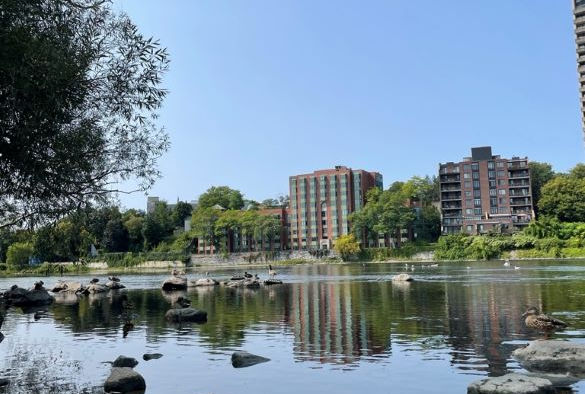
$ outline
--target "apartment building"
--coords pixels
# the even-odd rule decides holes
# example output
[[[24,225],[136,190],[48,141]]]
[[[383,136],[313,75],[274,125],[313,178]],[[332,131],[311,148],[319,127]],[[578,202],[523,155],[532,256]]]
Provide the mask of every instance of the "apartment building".
[[[447,162],[439,165],[442,230],[444,234],[458,233],[479,234],[491,231],[510,231],[526,225],[535,217],[532,204],[530,171],[527,158],[514,157],[510,159],[502,158],[498,155],[492,155],[492,147],[478,147],[471,150],[471,157],[464,158],[462,162]]]
[[[582,117],[581,120],[583,130],[585,133],[585,0],[572,0],[573,4],[573,8],[574,24],[576,44],[577,58],[577,63],[579,82],[580,90],[579,88],[580,105]]]
[[[329,249],[333,247],[335,239],[350,232],[350,225],[348,217],[351,213],[362,208],[365,203],[366,192],[373,187],[383,188],[383,179],[381,173],[356,170],[343,166],[337,166],[332,169],[319,170],[309,174],[296,175],[289,177],[290,197],[289,221],[290,227],[289,239],[292,250],[302,250]]]

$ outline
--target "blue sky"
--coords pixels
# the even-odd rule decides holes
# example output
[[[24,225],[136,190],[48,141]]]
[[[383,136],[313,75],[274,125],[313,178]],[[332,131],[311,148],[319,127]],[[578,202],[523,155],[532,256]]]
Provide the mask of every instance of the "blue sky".
[[[471,1],[467,0],[305,1],[200,1],[118,0],[115,8],[127,12],[145,35],[157,37],[171,54],[171,65],[164,84],[170,91],[159,119],[171,136],[172,149],[159,161],[163,176],[148,193],[172,201],[194,199],[212,185],[226,185],[241,190],[247,198],[260,200],[288,193],[288,176],[339,165],[382,172],[385,185],[417,175],[436,174],[438,162],[455,161],[468,154],[471,146],[493,145],[494,154],[527,156],[534,160],[551,162],[557,171],[566,170],[584,159],[584,147],[580,121],[575,48],[570,0],[515,0]],[[124,207],[144,208],[146,198],[142,193],[120,197]]]

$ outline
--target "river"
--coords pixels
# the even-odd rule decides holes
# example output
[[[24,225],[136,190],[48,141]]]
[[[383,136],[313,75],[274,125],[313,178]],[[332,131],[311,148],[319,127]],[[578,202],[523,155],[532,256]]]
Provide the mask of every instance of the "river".
[[[105,296],[83,296],[76,302],[60,302],[48,307],[48,313],[36,321],[33,313],[16,308],[9,309],[1,329],[6,338],[0,345],[0,377],[8,377],[11,383],[1,393],[99,393],[110,369],[108,363],[120,355],[134,357],[141,362],[135,369],[146,379],[147,393],[351,393],[366,392],[465,393],[468,383],[483,377],[523,370],[511,357],[512,350],[542,335],[524,327],[521,315],[528,306],[535,306],[569,324],[569,329],[552,336],[585,342],[585,261],[523,261],[518,269],[504,267],[501,262],[473,263],[443,263],[437,268],[415,266],[413,283],[391,283],[392,274],[407,272],[403,264],[310,265],[278,267],[278,277],[286,284],[256,289],[194,288],[185,293],[165,294],[159,288],[166,275],[129,275],[121,277],[128,297],[135,306],[133,320],[135,327],[124,337],[122,327],[124,323],[119,293],[113,292]],[[175,325],[165,321],[164,315],[177,295],[187,296],[194,307],[208,312],[208,323]],[[235,350],[244,350],[272,359],[266,363],[239,369],[231,367],[230,356]],[[0,291],[14,284],[30,287],[37,278],[0,278]],[[226,269],[211,272],[212,277],[223,280],[240,271]],[[143,361],[142,354],[155,352],[164,354],[159,360]],[[585,393],[585,381],[573,386],[574,392]],[[90,276],[68,277],[68,280],[88,282]],[[49,288],[59,278],[42,278]],[[266,270],[250,269],[251,273],[266,277]],[[188,274],[192,280],[203,274],[195,271]]]

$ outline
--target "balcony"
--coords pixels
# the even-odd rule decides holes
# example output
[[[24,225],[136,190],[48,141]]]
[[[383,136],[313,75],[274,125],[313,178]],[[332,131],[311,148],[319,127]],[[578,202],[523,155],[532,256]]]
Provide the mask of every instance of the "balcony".
[[[527,206],[531,205],[531,198],[527,197],[521,198],[523,197],[515,197],[517,198],[512,197],[510,200],[510,206]]]
[[[530,186],[530,182],[525,180],[520,181],[516,181],[510,180],[509,183],[509,187],[511,188],[522,187],[526,187]]]
[[[440,180],[441,183],[449,183],[460,182],[460,176],[458,175],[441,175]]]
[[[461,193],[456,193],[442,192],[441,197],[441,201],[448,201],[461,200]]]
[[[461,187],[459,186],[446,185],[442,185],[441,190],[441,192],[457,191],[461,191]]]
[[[462,208],[462,207],[461,203],[443,203],[442,205],[442,209],[445,210],[461,210]]]
[[[531,197],[531,194],[528,187],[524,187],[526,188],[516,189],[510,190],[509,195],[511,197]]]
[[[442,215],[444,219],[445,218],[462,218],[462,217],[461,213],[450,211],[452,212],[445,213]]]
[[[531,214],[532,212],[532,210],[528,208],[517,208],[513,206],[512,207],[512,214]]]
[[[529,176],[529,171],[527,170],[518,170],[516,171],[509,171],[508,173],[508,177],[511,178],[528,178]]]
[[[462,219],[458,218],[460,219],[443,219],[443,225],[446,226],[452,226],[456,225],[458,226],[462,224]]]
[[[460,172],[460,168],[457,166],[453,166],[455,167],[441,167],[439,173],[442,174],[459,174]]]

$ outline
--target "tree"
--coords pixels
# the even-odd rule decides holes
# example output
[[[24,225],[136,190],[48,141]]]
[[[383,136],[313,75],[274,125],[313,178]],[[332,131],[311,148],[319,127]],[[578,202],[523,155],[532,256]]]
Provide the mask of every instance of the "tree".
[[[218,205],[225,209],[238,210],[242,209],[244,206],[244,201],[242,193],[240,191],[232,189],[226,186],[213,186],[200,196],[198,202],[198,206],[202,208],[210,208],[216,205]]]
[[[6,262],[8,266],[12,269],[21,269],[28,265],[30,257],[33,255],[33,248],[31,243],[24,243],[18,242],[9,246],[7,252],[7,257]]]
[[[351,257],[356,255],[360,251],[360,247],[359,243],[353,234],[349,234],[347,235],[343,235],[337,238],[335,242],[334,249],[341,257],[345,262]]]
[[[217,246],[217,239],[215,235],[215,225],[220,215],[221,211],[217,209],[209,207],[210,208],[202,208],[200,205],[197,210],[193,212],[191,225],[193,233],[201,240],[202,240],[209,245]]]
[[[269,249],[273,251],[273,244],[275,239],[280,235],[282,230],[282,226],[280,220],[274,216],[266,215],[262,215],[257,218],[256,224],[257,228],[257,232],[262,242],[263,247],[264,245],[264,240],[267,240],[269,244]]]
[[[190,204],[185,202],[179,201],[174,208],[172,213],[171,218],[175,227],[184,227],[184,221],[186,218],[191,216],[193,208]]]
[[[275,207],[280,206],[280,204],[279,200],[271,198],[270,198],[262,201],[260,204],[261,205],[265,207]]]
[[[540,199],[541,195],[541,190],[543,186],[555,176],[552,166],[548,163],[532,161],[528,163],[529,169],[530,169],[531,183],[533,206],[536,214],[539,215],[539,210],[538,203]]]
[[[417,234],[417,239],[429,242],[435,242],[441,234],[441,225],[440,214],[437,208],[431,204],[423,207],[418,211],[417,219],[416,217],[414,224],[415,231]]]
[[[161,225],[156,219],[153,215],[147,215],[143,223],[142,235],[144,242],[144,249],[151,249],[157,246],[164,238],[166,233],[164,229]]]
[[[581,163],[580,163],[570,170],[569,175],[570,177],[578,179],[585,179],[585,164]]]
[[[541,194],[538,206],[542,215],[554,217],[563,222],[585,222],[585,178],[583,179],[567,176],[558,176],[548,182],[542,187]]]
[[[127,216],[123,223],[126,230],[128,234],[128,248],[130,251],[137,252],[141,250],[143,246],[144,241],[142,233],[142,230],[144,226],[144,217],[136,215],[132,214],[134,215]]]
[[[104,249],[110,252],[126,252],[128,249],[129,240],[129,236],[128,232],[124,226],[121,219],[111,219],[107,224],[104,231],[103,236],[102,245]]]
[[[227,243],[227,252],[233,252],[233,243],[234,233],[239,233],[239,229],[241,228],[241,215],[242,211],[234,210],[228,210],[221,213],[215,222],[214,227],[214,235],[223,240]]]
[[[168,54],[155,39],[143,37],[127,15],[114,12],[111,1],[95,0],[5,0],[0,3],[0,146],[0,227],[53,219],[93,202],[102,203],[115,192],[120,180],[136,178],[139,190],[147,190],[159,175],[155,162],[169,148],[168,137],[155,123],[157,113],[167,93],[160,85],[162,76],[168,67]]]

